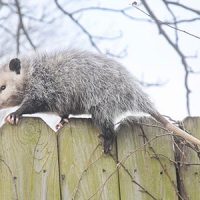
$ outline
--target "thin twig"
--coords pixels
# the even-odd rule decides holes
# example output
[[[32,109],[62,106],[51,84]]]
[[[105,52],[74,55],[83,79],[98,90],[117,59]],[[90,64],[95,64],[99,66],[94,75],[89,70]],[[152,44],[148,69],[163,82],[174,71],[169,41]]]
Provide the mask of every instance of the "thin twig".
[[[58,2],[58,0],[54,0],[55,3],[58,8],[61,12],[67,16],[81,29],[85,35],[87,35],[88,38],[92,46],[100,53],[102,53],[100,49],[96,44],[93,39],[93,37],[79,21],[74,18],[73,14],[70,13],[63,9],[62,7]]]
[[[177,53],[180,56],[183,67],[184,65],[185,74],[185,78],[184,82],[186,90],[186,106],[188,115],[190,115],[191,114],[190,109],[190,95],[191,91],[190,91],[188,82],[189,76],[189,71],[188,69],[189,67],[185,56],[179,48],[170,38],[162,27],[161,25],[162,25],[153,12],[150,8],[148,4],[147,5],[146,0],[141,0],[144,6],[148,12],[150,14],[148,14],[155,22],[157,26],[160,33],[161,34],[162,34],[167,41],[173,48]],[[199,36],[198,38],[200,39]],[[146,13],[145,11],[144,13]]]
[[[92,199],[99,191],[102,191],[106,184],[111,178],[122,166],[122,164],[126,162],[128,158],[137,152],[141,150],[151,142],[152,142],[157,139],[164,136],[173,135],[169,133],[167,133],[165,134],[157,135],[153,138],[152,138],[148,141],[143,144],[134,150],[129,152],[126,156],[119,161],[117,165],[115,170],[111,173],[100,187],[88,198],[88,200]]]
[[[192,12],[198,14],[196,15],[200,15],[200,10],[197,10],[189,7],[181,3],[173,1],[165,1],[169,4],[173,5],[186,9],[184,10],[188,10]]]
[[[15,2],[16,6],[19,19],[20,26],[19,24],[20,27],[23,31],[29,43],[34,50],[36,50],[36,47],[32,41],[24,25],[23,19],[22,15],[23,17],[21,10],[20,4],[18,0],[15,0]]]
[[[157,22],[162,25],[163,24],[173,29],[179,30],[178,31],[193,37],[199,39],[200,39],[200,36],[194,34],[179,28],[175,28],[175,27],[170,25],[170,23],[164,22],[163,22],[160,20],[156,18]],[[134,5],[132,6],[144,14],[154,19],[155,22],[155,19],[151,16],[150,12],[149,14],[144,11],[138,7]],[[148,4],[146,4],[148,7],[150,10],[150,6],[149,8]],[[141,0],[142,2],[144,1],[142,0]]]

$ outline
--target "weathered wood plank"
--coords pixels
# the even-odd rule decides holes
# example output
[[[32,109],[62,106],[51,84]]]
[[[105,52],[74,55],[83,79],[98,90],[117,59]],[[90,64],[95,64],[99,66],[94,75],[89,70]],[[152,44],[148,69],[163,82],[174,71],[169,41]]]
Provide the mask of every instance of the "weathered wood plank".
[[[182,150],[181,156],[180,171],[180,177],[183,184],[183,190],[185,191],[185,195],[187,199],[192,200],[199,200],[200,198],[199,192],[200,190],[200,156],[195,151],[190,148],[185,146]],[[200,138],[200,117],[189,117],[184,120],[184,122],[185,128],[194,136],[198,138]]]
[[[0,130],[0,200],[9,200],[13,199],[24,200],[33,200],[38,199],[47,200],[45,199],[51,200],[60,199],[59,177],[57,152],[56,135],[52,130],[45,125],[45,123],[38,119],[23,119],[18,126],[4,125]]]
[[[135,125],[131,127],[123,126],[118,136],[117,142],[118,152],[118,160],[121,161],[124,166],[119,168],[120,192],[122,200],[133,199],[142,200],[155,199],[159,199],[166,200],[171,199],[175,200],[179,198],[177,196],[176,181],[176,173],[174,165],[170,160],[174,161],[174,155],[171,137],[164,131],[160,128],[156,127],[139,126]],[[148,120],[144,122],[151,125],[153,122]],[[150,143],[146,144],[146,142],[152,140]],[[159,136],[164,134],[166,136]],[[131,155],[128,157],[126,156]]]
[[[109,179],[110,173],[111,175],[116,168],[116,164],[114,160],[110,156],[104,155],[102,151],[102,147],[99,145],[98,132],[91,124],[89,120],[70,120],[70,123],[66,126],[63,129],[59,134],[59,160],[61,179],[61,191],[63,200],[74,199],[86,199],[119,200],[118,173],[114,173]]]
[[[118,135],[117,142],[117,151],[112,152],[117,155],[121,165],[119,163],[119,175],[116,169],[116,161],[110,156],[104,155],[97,136],[98,130],[94,128],[89,120],[73,120],[61,130],[58,136],[58,144],[56,134],[39,119],[23,119],[19,126],[15,126],[5,125],[0,131],[0,199],[4,200],[17,199],[21,200],[32,199],[56,199],[60,200],[60,191],[63,200],[74,199],[85,199],[121,200],[134,199],[141,200],[152,199],[178,199],[176,184],[176,176],[174,164],[174,155],[171,138],[168,133],[157,127],[137,126],[130,127],[124,126]],[[182,150],[179,173],[181,184],[185,188],[180,190],[186,193],[182,195],[185,199],[194,200],[198,200],[199,196],[198,192],[200,187],[200,163],[198,155],[195,151],[185,146]],[[187,118],[184,122],[186,129],[196,137],[200,139],[200,118]],[[152,123],[152,121],[146,121],[145,123]],[[59,181],[59,172],[61,175]]]

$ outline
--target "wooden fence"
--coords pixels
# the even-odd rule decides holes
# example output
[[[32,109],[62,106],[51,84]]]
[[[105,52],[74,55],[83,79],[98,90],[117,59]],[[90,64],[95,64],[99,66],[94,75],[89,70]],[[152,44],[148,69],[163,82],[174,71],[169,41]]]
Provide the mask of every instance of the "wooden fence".
[[[24,118],[18,126],[4,125],[0,130],[0,200],[68,200],[73,199],[94,200],[98,199],[107,200],[146,200],[150,199],[163,200],[179,200],[181,199],[200,200],[200,165],[198,149],[193,147],[189,147],[183,143],[175,143],[171,135],[156,124],[149,126],[153,121],[144,121],[145,125],[124,126],[118,135],[117,140],[111,155],[104,155],[102,149],[98,135],[98,131],[92,124],[91,120],[85,119],[74,119],[57,134],[52,131],[46,124],[39,119],[32,119]],[[195,136],[200,138],[200,118],[187,118],[184,122],[185,128]]]

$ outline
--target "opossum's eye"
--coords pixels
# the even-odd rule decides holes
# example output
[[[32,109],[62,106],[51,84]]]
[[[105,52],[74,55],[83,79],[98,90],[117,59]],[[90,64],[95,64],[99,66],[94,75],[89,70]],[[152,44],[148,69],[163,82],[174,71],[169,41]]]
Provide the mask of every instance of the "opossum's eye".
[[[0,88],[1,91],[6,89],[6,85],[2,85]]]
[[[19,59],[17,58],[15,58],[11,60],[9,64],[9,67],[11,71],[15,71],[17,73],[15,74],[20,74],[21,64]]]

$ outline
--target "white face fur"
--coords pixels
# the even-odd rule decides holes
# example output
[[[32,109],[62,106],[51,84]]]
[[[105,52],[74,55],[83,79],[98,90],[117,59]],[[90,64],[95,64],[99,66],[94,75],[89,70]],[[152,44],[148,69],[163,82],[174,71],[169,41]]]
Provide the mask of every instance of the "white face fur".
[[[14,68],[10,68],[10,65],[4,65],[0,70],[0,109],[6,108],[18,105],[20,104],[23,98],[22,90],[23,88],[23,80],[22,73],[17,73],[19,72],[19,68],[17,72],[16,72]]]

